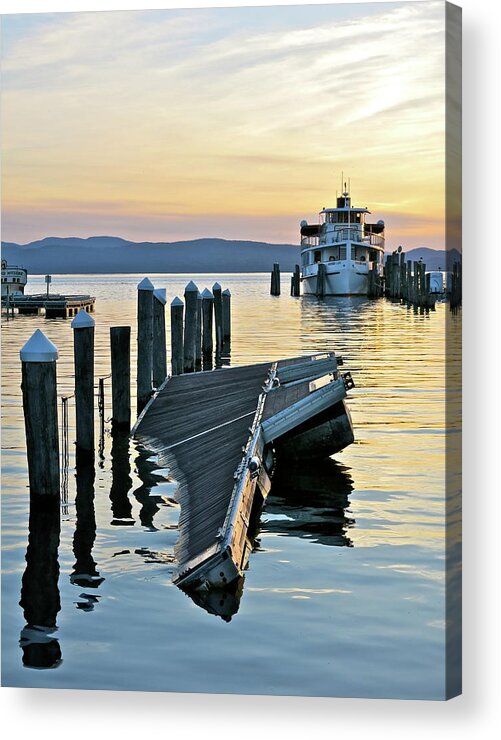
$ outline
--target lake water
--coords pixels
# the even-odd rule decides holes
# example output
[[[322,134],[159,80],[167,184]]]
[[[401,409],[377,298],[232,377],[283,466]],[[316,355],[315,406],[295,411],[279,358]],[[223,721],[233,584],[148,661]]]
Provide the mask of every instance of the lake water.
[[[95,478],[79,480],[80,488],[95,490],[94,503],[76,501],[73,399],[69,401],[69,459],[67,500],[63,501],[60,545],[43,526],[38,536],[48,539],[48,564],[31,556],[24,580],[23,608],[28,616],[41,587],[58,627],[33,641],[19,602],[27,560],[29,498],[20,379],[19,349],[38,327],[59,347],[58,394],[70,396],[74,389],[71,321],[19,316],[2,324],[2,682],[4,686],[266,694],[418,698],[441,699],[445,693],[446,617],[446,565],[445,512],[458,519],[457,504],[446,498],[446,386],[456,398],[461,380],[446,363],[444,337],[447,328],[449,359],[460,357],[460,316],[452,316],[447,304],[437,304],[435,312],[421,313],[384,300],[270,297],[268,275],[152,275],[156,287],[167,287],[168,304],[193,277],[200,290],[217,280],[232,291],[232,366],[334,349],[341,355],[357,386],[348,396],[357,441],[336,457],[333,465],[307,466],[284,481],[276,481],[262,516],[255,551],[251,555],[238,611],[228,622],[206,612],[171,583],[178,514],[175,482],[133,448],[112,451],[108,422],[102,453],[96,460]],[[96,379],[110,372],[109,326],[130,324],[135,353],[136,285],[143,276],[71,276],[54,276],[53,292],[96,295]],[[44,291],[43,277],[30,276],[29,293]],[[106,418],[110,417],[110,381],[106,379]],[[45,661],[52,655],[57,668],[34,668]]]

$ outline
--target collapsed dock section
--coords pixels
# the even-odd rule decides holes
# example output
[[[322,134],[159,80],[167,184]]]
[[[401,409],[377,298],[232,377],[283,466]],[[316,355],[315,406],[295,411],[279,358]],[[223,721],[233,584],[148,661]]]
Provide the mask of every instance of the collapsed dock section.
[[[169,377],[141,416],[133,432],[135,438],[144,448],[158,455],[160,466],[168,468],[178,484],[178,498],[181,508],[178,540],[175,551],[178,567],[174,583],[186,590],[206,591],[224,588],[238,580],[246,566],[252,547],[251,530],[271,487],[271,479],[277,457],[326,457],[353,442],[352,423],[344,402],[347,390],[353,385],[349,373],[341,378],[338,373],[339,360],[333,352],[253,365]]]

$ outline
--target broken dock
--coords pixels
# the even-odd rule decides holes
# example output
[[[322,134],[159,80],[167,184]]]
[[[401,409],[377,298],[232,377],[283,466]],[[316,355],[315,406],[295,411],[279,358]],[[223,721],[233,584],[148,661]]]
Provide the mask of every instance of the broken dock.
[[[223,588],[240,578],[246,566],[252,546],[248,528],[258,517],[271,485],[276,459],[325,458],[352,443],[354,439],[350,415],[344,400],[353,383],[350,374],[339,376],[338,367],[343,362],[332,352],[252,365],[214,370],[168,377],[143,410],[131,434],[140,445],[158,456],[159,465],[167,468],[179,484],[178,496],[181,508],[176,556],[178,568],[174,583],[186,590],[206,591]]]

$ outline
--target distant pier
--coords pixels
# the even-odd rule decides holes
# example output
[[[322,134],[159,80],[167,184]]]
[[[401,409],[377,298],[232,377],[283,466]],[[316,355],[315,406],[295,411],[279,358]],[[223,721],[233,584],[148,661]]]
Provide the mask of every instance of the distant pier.
[[[96,298],[89,295],[67,295],[53,294],[48,296],[45,294],[29,295],[17,294],[13,294],[9,296],[2,296],[2,307],[5,307],[6,311],[13,313],[16,308],[20,315],[39,315],[44,312],[46,318],[72,318],[82,309],[88,313],[93,313]]]

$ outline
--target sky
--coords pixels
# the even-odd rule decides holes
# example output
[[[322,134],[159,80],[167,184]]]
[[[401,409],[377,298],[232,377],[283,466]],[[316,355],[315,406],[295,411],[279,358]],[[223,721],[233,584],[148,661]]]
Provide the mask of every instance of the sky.
[[[444,2],[333,5],[10,15],[2,17],[2,240],[23,243],[48,236],[114,235],[137,241],[167,241],[206,237],[297,243],[300,220],[315,223],[319,209],[335,205],[336,191],[341,189],[341,173],[350,178],[353,204],[368,207],[376,220],[386,220],[387,247],[444,246],[445,29]]]

